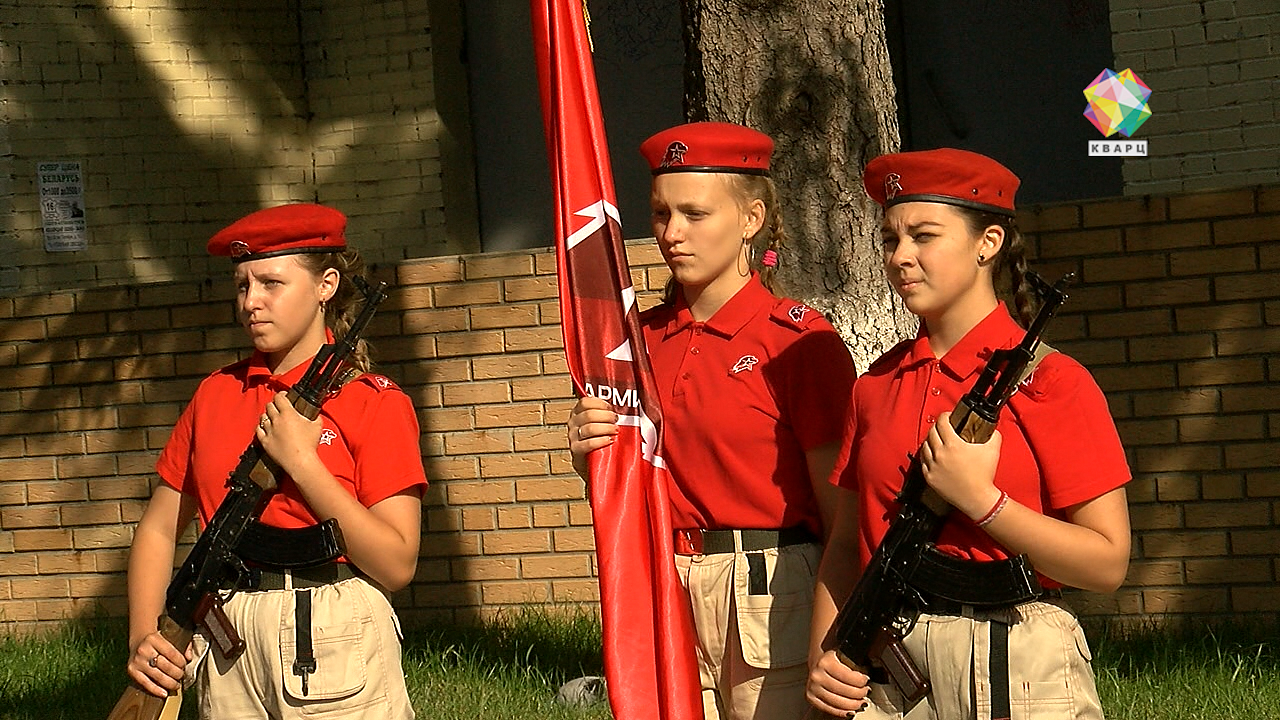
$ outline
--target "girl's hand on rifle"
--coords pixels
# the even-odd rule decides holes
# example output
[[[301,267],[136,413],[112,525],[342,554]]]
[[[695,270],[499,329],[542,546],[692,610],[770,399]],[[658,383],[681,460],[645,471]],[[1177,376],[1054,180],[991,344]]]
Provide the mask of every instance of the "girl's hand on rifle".
[[[869,680],[868,675],[845,664],[834,651],[826,651],[811,665],[806,690],[806,696],[811,705],[818,710],[837,717],[852,717],[854,713],[866,708],[868,704]]]
[[[257,431],[257,438],[268,455],[295,480],[306,476],[309,469],[320,462],[316,449],[319,444],[323,428],[322,420],[318,417],[313,421],[302,416],[291,403],[287,393],[282,391],[276,394],[263,413]]]
[[[163,636],[158,632],[153,632],[142,639],[132,650],[127,668],[128,675],[142,689],[156,696],[163,697],[176,694],[181,691],[186,666],[194,657],[194,650],[189,646],[184,653],[179,651]]]
[[[994,480],[1001,450],[1002,438],[999,432],[994,430],[990,439],[984,443],[970,443],[959,436],[950,423],[951,412],[938,417],[920,450],[921,469],[926,482],[949,503],[972,519],[982,518],[1001,497],[1001,491],[995,487]]]
[[[612,444],[617,433],[617,415],[612,409],[612,405],[606,401],[592,396],[581,397],[571,411],[567,426],[569,446],[575,470],[586,481],[588,471],[586,457],[592,451]]]

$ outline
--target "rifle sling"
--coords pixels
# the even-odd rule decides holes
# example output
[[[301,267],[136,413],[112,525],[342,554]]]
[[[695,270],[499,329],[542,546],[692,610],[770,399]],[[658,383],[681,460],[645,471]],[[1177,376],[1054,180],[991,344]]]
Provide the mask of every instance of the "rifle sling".
[[[1006,623],[996,619],[992,619],[987,622],[989,637],[989,649],[988,668],[991,708],[991,720],[1011,720],[1011,693],[1009,671],[1009,656],[1008,641],[1009,627]]]
[[[308,675],[317,671],[317,662],[314,655],[312,641],[311,612],[311,589],[301,589],[294,591],[295,601],[295,660],[292,667],[293,674],[301,677],[302,693],[304,697],[308,695]]]

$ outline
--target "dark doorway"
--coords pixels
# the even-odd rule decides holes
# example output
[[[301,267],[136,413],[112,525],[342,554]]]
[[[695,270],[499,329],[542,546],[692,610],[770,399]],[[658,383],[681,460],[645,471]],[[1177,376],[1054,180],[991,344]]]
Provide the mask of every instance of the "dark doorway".
[[[553,233],[552,200],[532,44],[529,3],[506,0],[469,0],[464,3],[467,32],[466,50],[472,125],[475,140],[482,251],[489,251],[551,246]],[[668,0],[590,0],[594,62],[625,237],[649,236],[649,175],[637,146],[652,133],[682,122],[683,51],[678,3]]]
[[[955,2],[948,0],[886,0],[886,21],[898,95],[903,150],[917,150],[949,146],[981,152],[1002,161],[1023,179],[1017,202],[1025,204],[1119,196],[1123,189],[1120,158],[1088,157],[1087,142],[1103,138],[1083,115],[1086,104],[1083,91],[1104,68],[1114,68],[1107,0],[1070,0],[1052,3],[1030,3],[1019,0],[984,0],[980,2]]]

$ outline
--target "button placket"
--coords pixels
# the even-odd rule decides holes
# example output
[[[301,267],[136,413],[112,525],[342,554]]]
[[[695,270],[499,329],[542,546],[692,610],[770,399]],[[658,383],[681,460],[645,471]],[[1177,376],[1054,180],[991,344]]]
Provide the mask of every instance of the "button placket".
[[[679,375],[680,381],[688,381],[691,377],[689,370],[689,366],[692,360],[692,357],[700,354],[700,349],[696,344],[700,338],[702,333],[702,325],[694,325],[692,329],[692,336],[681,363],[681,369]]]

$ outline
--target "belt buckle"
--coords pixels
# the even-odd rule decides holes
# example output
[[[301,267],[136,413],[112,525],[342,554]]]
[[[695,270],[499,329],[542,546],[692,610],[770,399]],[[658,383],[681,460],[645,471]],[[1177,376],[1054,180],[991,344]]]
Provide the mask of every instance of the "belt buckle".
[[[704,555],[704,547],[702,530],[698,528],[692,529],[682,529],[676,531],[676,553],[684,555]]]

